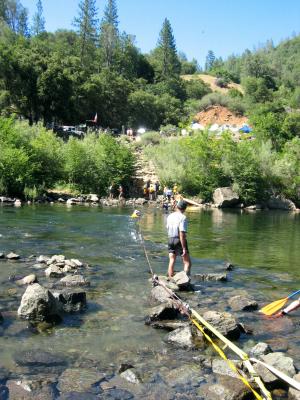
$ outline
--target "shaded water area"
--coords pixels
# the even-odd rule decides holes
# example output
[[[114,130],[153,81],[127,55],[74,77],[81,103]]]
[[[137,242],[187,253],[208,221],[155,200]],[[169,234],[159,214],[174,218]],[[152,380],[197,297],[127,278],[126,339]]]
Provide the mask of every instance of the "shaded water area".
[[[58,397],[62,386],[56,385],[63,370],[67,368],[79,368],[83,371],[93,370],[106,374],[107,380],[112,380],[111,386],[124,390],[123,398],[130,398],[130,392],[137,398],[152,398],[149,393],[158,390],[157,398],[175,398],[178,393],[190,394],[190,398],[201,398],[201,383],[208,379],[208,374],[200,367],[198,357],[201,352],[178,350],[164,343],[165,331],[150,328],[143,323],[149,307],[147,300],[151,287],[148,281],[150,277],[135,221],[130,218],[132,210],[124,208],[104,209],[96,207],[70,207],[56,205],[16,208],[0,207],[0,251],[7,253],[13,250],[26,259],[30,256],[62,254],[69,258],[78,258],[91,266],[82,273],[92,282],[87,290],[88,310],[82,313],[66,316],[60,325],[39,334],[28,326],[28,322],[17,319],[16,312],[25,288],[17,286],[8,278],[13,275],[25,276],[34,271],[42,285],[50,284],[42,269],[38,271],[32,268],[35,259],[18,262],[0,261],[0,308],[4,316],[4,322],[0,327],[1,358],[0,363],[0,379],[27,379],[53,383],[53,398]],[[195,294],[187,294],[183,297],[201,312],[210,309],[231,311],[226,300],[243,290],[247,290],[261,305],[282,297],[299,288],[300,278],[299,262],[300,256],[300,214],[283,212],[261,212],[223,211],[214,209],[206,211],[187,213],[189,224],[189,246],[193,264],[192,273],[224,271],[224,262],[229,261],[235,265],[228,282],[202,283]],[[294,358],[296,366],[300,368],[299,310],[289,317],[279,320],[266,319],[257,313],[235,313],[235,317],[253,330],[253,335],[243,335],[237,344],[246,350],[259,341],[267,341],[274,350],[283,350]],[[165,275],[167,267],[167,254],[165,222],[167,216],[160,208],[144,208],[141,225],[154,272]],[[63,358],[65,365],[54,370],[40,366],[26,368],[15,362],[19,354],[28,350],[35,352],[50,352]],[[142,389],[132,384],[118,380],[118,369],[121,363],[130,363],[136,367],[144,384]],[[184,365],[189,371],[189,378],[181,382],[174,378],[180,376]],[[102,389],[95,386],[89,392],[102,399]],[[212,350],[206,350],[206,354],[213,354]],[[178,261],[177,271],[182,267]]]

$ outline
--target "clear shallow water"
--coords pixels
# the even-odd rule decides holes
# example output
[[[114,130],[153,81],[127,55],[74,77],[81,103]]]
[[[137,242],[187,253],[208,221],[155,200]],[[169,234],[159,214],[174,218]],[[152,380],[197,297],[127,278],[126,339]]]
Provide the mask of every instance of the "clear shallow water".
[[[19,305],[24,288],[18,288],[8,280],[10,275],[26,275],[32,272],[34,261],[26,263],[0,262],[0,306],[6,318],[0,332],[1,364],[15,372],[14,356],[17,351],[31,349],[42,350],[65,355],[72,365],[79,360],[90,360],[101,364],[104,369],[129,359],[143,361],[148,368],[157,369],[157,364],[170,366],[170,359],[158,359],[156,355],[163,352],[166,347],[162,340],[166,333],[145,326],[143,320],[147,312],[147,297],[150,290],[148,269],[134,221],[130,217],[131,209],[106,209],[86,207],[67,207],[56,205],[16,208],[0,207],[0,252],[15,251],[22,256],[64,254],[68,258],[77,258],[90,264],[92,268],[82,272],[92,282],[87,294],[89,307],[87,312],[66,317],[62,324],[42,334],[37,334],[28,329],[26,322],[18,320],[15,313]],[[280,298],[299,288],[300,280],[299,264],[300,254],[300,214],[277,212],[264,212],[248,213],[237,211],[208,210],[189,214],[189,246],[193,262],[193,272],[217,272],[222,269],[225,261],[230,261],[237,267],[230,274],[230,281],[225,284],[207,284],[201,288],[201,294],[188,295],[187,299],[199,304],[199,309],[228,309],[226,299],[238,293],[238,290],[246,290],[262,304]],[[279,322],[266,320],[256,313],[237,315],[254,330],[254,336],[241,338],[240,345],[247,347],[251,341],[266,340],[273,344],[275,348],[287,350],[300,362],[299,348],[300,338],[298,331]],[[152,265],[156,273],[165,274],[167,265],[165,222],[166,216],[160,209],[143,209],[144,216],[141,224]],[[178,364],[185,355],[172,349],[172,356]],[[36,272],[41,284],[47,283],[42,270]],[[298,325],[299,311],[290,318]],[[10,293],[9,289],[17,289],[16,293]],[[182,265],[177,264],[178,271]]]

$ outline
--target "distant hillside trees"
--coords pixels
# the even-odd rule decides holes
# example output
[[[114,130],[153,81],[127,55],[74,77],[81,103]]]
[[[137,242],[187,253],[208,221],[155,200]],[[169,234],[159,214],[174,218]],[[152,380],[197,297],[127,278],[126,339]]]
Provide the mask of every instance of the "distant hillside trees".
[[[43,16],[43,10],[42,1],[40,0],[38,0],[36,6],[36,13],[34,14],[33,19],[31,30],[32,35],[38,35],[45,31],[45,20]]]

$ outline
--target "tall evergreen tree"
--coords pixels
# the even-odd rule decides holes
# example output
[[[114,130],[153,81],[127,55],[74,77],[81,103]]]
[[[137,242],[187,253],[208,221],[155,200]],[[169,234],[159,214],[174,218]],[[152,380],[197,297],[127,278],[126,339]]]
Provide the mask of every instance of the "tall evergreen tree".
[[[104,11],[104,16],[101,22],[99,44],[100,42],[100,51],[102,62],[108,68],[112,67],[115,63],[116,53],[119,46],[118,16],[117,9],[116,0],[108,0],[107,4]]]
[[[94,53],[95,47],[95,43],[97,39],[97,26],[98,22],[97,15],[97,10],[95,0],[81,0],[79,4],[79,14],[77,18],[75,18],[74,23],[75,26],[79,35],[79,46],[80,58],[82,63],[92,58]]]
[[[28,36],[28,28],[27,21],[28,13],[19,0],[0,0],[0,19],[4,20],[14,33],[23,34],[21,35]]]
[[[214,52],[211,50],[209,50],[207,56],[206,55],[205,69],[206,71],[210,71],[213,67],[216,60],[216,58]]]
[[[43,16],[43,9],[42,2],[41,0],[37,0],[37,4],[36,5],[37,9],[36,12],[33,17],[33,21],[31,31],[34,36],[37,35],[38,35],[45,31],[45,20]]]
[[[159,35],[158,44],[157,48],[154,51],[155,57],[158,63],[159,74],[160,74],[162,79],[166,79],[179,74],[181,68],[179,59],[177,53],[176,45],[170,21],[166,18],[163,23],[163,25]]]

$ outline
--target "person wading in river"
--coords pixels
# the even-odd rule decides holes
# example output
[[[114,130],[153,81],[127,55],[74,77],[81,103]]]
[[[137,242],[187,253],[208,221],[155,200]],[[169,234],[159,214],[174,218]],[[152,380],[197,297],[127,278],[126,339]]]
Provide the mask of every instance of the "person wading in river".
[[[170,214],[167,219],[168,242],[169,260],[168,273],[168,277],[171,278],[174,274],[174,267],[177,255],[181,255],[183,263],[184,270],[189,276],[191,268],[191,262],[189,254],[186,236],[187,230],[187,220],[184,214],[187,206],[187,202],[181,200],[177,203],[177,207],[176,211]]]

